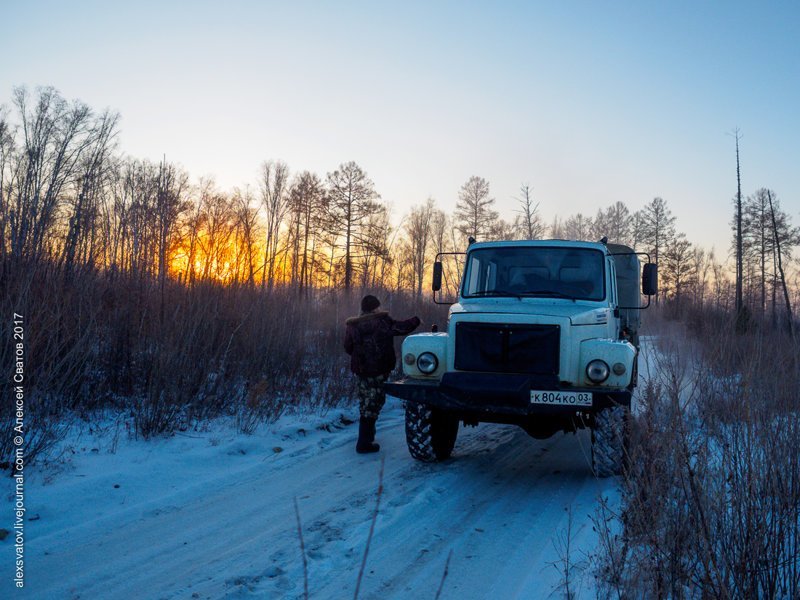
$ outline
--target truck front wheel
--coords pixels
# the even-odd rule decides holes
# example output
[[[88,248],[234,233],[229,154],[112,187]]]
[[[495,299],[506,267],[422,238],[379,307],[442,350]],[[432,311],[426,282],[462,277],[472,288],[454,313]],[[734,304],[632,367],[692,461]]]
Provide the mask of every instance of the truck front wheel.
[[[414,459],[426,462],[432,462],[444,460],[450,457],[458,434],[459,420],[451,414],[418,403],[406,402],[405,427],[407,443],[411,455]]]
[[[600,410],[595,414],[592,432],[592,460],[594,472],[597,477],[608,477],[621,474],[625,463],[629,431],[630,408],[623,405],[617,405]]]

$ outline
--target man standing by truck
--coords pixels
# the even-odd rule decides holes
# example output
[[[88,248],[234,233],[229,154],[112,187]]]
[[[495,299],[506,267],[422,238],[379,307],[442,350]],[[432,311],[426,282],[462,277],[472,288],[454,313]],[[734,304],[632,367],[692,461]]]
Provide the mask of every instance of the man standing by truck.
[[[383,385],[396,364],[393,336],[409,334],[419,326],[421,320],[416,316],[403,321],[396,321],[389,316],[388,312],[379,310],[380,302],[374,295],[365,295],[361,302],[361,312],[359,316],[347,319],[344,346],[345,350],[351,357],[351,369],[358,379],[358,392],[360,408],[359,434],[356,449],[357,453],[368,453],[377,452],[381,446],[374,442],[376,421],[385,402],[385,393]]]

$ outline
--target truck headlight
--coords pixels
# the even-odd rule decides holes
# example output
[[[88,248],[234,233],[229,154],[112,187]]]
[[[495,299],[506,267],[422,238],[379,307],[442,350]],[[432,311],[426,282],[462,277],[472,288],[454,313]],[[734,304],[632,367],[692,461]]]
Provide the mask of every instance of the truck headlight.
[[[422,352],[417,359],[417,367],[423,374],[432,374],[438,367],[438,359],[432,352]]]
[[[609,366],[603,360],[596,359],[589,362],[586,369],[586,374],[589,380],[594,383],[603,383],[609,376]]]

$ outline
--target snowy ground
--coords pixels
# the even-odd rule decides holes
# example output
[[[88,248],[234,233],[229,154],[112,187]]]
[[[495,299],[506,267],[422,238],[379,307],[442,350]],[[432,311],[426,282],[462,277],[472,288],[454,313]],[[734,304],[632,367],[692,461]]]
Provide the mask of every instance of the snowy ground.
[[[385,456],[384,489],[360,596],[364,598],[435,598],[450,551],[452,555],[441,598],[562,598],[560,569],[569,527],[570,561],[577,564],[569,585],[581,597],[596,596],[589,557],[597,544],[591,521],[600,494],[618,503],[617,480],[596,480],[590,472],[590,440],[588,431],[538,441],[513,426],[489,425],[461,429],[452,460],[431,466],[413,461],[406,450],[401,403],[391,398],[378,425],[379,455],[362,456],[353,452],[357,428],[352,411],[333,411],[324,416],[290,415],[247,436],[220,420],[207,432],[193,432],[155,441],[136,441],[109,428],[103,434],[72,436],[66,443],[70,453],[57,472],[34,472],[26,478],[26,572],[24,598],[294,598],[303,597],[303,569],[293,503],[297,497],[308,563],[309,593],[312,598],[349,598],[353,595],[375,505],[381,460]],[[13,539],[0,542],[0,563],[4,566],[0,597],[12,595]],[[2,502],[3,522],[12,522],[12,481],[4,477]]]

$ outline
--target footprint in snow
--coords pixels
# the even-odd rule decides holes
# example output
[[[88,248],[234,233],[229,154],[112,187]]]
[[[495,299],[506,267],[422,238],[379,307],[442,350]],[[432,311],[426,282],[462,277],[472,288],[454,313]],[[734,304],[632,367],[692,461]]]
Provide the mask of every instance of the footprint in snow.
[[[398,496],[389,501],[388,505],[395,508],[409,504],[413,499],[412,495],[404,494],[405,495]]]
[[[316,534],[323,539],[325,543],[328,543],[345,539],[341,528],[333,526],[326,522],[317,521],[308,527],[307,530],[310,533]]]
[[[317,561],[326,558],[326,555],[317,548],[312,548],[307,551],[307,555],[309,559]]]
[[[355,497],[351,501],[351,507],[359,508],[364,506],[371,497],[366,495],[360,495]]]
[[[285,573],[285,571],[279,567],[275,565],[265,569],[264,576],[270,579],[273,579]]]
[[[225,582],[227,586],[243,587],[251,591],[255,591],[255,586],[260,582],[261,578],[260,576],[252,576],[244,575],[242,576],[237,576],[229,579]]]
[[[170,505],[168,506],[162,507],[150,510],[143,513],[145,517],[155,517],[163,514],[167,514],[176,512],[182,509],[177,506]]]
[[[294,590],[297,586],[297,584],[284,575],[283,575],[276,578],[276,582],[275,587],[279,590],[283,592],[288,592]]]

